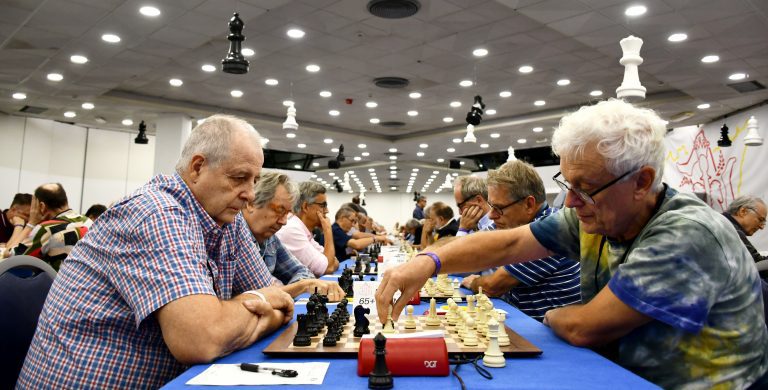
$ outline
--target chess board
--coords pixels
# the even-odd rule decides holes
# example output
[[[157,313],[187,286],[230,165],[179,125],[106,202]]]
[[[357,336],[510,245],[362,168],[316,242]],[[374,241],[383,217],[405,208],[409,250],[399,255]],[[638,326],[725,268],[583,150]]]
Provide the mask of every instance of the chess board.
[[[435,295],[429,295],[426,290],[427,289],[422,288],[419,293],[421,301],[429,302],[433,296],[437,302],[445,302],[449,298],[453,298],[453,292],[448,293],[444,293],[438,290]],[[458,303],[466,303],[466,295],[460,291],[459,293],[460,297],[461,295],[462,301]]]
[[[317,336],[311,338],[311,345],[304,347],[297,347],[293,345],[293,340],[297,330],[297,322],[293,321],[271,344],[264,349],[263,353],[273,356],[335,356],[356,357],[358,352],[360,338],[353,336],[354,322],[354,316],[351,316],[343,331],[342,335],[336,346],[330,347],[323,346],[323,338],[327,328],[322,329]],[[411,333],[425,331],[443,330],[448,352],[452,356],[462,354],[468,356],[475,356],[484,353],[487,347],[487,340],[482,336],[478,335],[478,345],[471,347],[465,346],[458,337],[454,326],[448,325],[444,317],[440,314],[441,326],[427,326],[425,322],[427,315],[414,316],[417,321],[416,329],[410,330],[404,327],[406,315],[401,315],[396,326],[397,333]],[[504,355],[510,357],[526,357],[539,355],[543,352],[534,345],[508,327],[504,326],[511,344],[500,348]],[[382,324],[372,316],[369,328],[373,336],[382,329]]]

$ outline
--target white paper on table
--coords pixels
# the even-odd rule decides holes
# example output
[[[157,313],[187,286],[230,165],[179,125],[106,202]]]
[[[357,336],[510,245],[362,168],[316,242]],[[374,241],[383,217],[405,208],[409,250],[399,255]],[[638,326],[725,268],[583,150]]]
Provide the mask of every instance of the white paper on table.
[[[244,371],[240,369],[239,364],[214,364],[198,375],[186,382],[187,385],[235,386],[240,385],[280,385],[284,384],[321,385],[331,362],[284,363],[262,362],[256,362],[252,364],[264,365],[265,367],[296,370],[299,374],[297,377],[291,378],[282,377],[277,375],[272,375],[271,371],[255,372]]]

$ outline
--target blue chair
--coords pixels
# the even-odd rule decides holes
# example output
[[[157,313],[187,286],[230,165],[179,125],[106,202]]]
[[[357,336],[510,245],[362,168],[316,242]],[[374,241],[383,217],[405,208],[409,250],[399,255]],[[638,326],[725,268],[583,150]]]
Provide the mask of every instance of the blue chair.
[[[38,319],[49,290],[56,276],[56,272],[50,265],[39,259],[31,256],[19,255],[0,261],[0,336],[0,385],[0,389],[10,389],[14,387],[36,329]]]

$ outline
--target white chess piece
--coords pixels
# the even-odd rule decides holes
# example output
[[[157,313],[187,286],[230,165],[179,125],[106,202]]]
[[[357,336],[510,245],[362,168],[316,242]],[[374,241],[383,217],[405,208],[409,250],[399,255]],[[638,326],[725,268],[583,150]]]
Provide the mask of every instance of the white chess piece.
[[[458,302],[462,302],[462,299],[459,290],[460,283],[459,283],[458,279],[454,279],[453,282],[453,294],[451,298],[453,298],[455,302],[460,303]]]
[[[475,296],[473,295],[468,295],[466,296],[467,304],[467,311],[470,315],[474,315],[476,313],[475,304],[474,305],[475,300]]]
[[[499,324],[495,319],[491,319],[488,324],[488,330],[490,337],[489,336],[488,346],[485,352],[484,351],[483,364],[487,367],[498,368],[505,367],[506,362],[502,351],[500,350],[498,340],[498,334]]]
[[[467,315],[466,318],[466,331],[465,336],[463,339],[463,344],[466,346],[478,346],[478,341],[477,336],[473,329],[475,326],[474,321],[471,317]]]
[[[505,322],[506,318],[506,314],[502,312],[496,312],[498,316],[498,321],[499,325],[498,332],[499,336],[498,337],[498,342],[499,346],[506,346],[510,345],[510,340],[506,330]]]
[[[449,311],[446,315],[446,320],[449,325],[455,325],[457,321],[457,310],[458,306],[452,298],[448,298],[447,303],[449,307]]]
[[[390,306],[387,320],[382,330],[382,333],[388,334],[393,333],[395,333],[395,329],[394,324],[392,317],[392,306]]]
[[[623,55],[619,62],[625,67],[624,76],[622,83],[616,90],[617,97],[621,99],[634,100],[640,100],[645,99],[646,88],[641,85],[638,72],[638,66],[643,63],[643,59],[640,55],[640,50],[644,41],[640,38],[636,37],[630,35],[619,42],[623,52]]]
[[[413,315],[414,309],[412,305],[408,305],[406,308],[407,316],[404,325],[405,329],[416,329],[416,323],[415,319]]]
[[[441,322],[437,315],[436,306],[436,301],[434,297],[430,299],[430,305],[429,312],[428,316],[426,320],[426,325],[429,326],[438,326],[442,323]]]

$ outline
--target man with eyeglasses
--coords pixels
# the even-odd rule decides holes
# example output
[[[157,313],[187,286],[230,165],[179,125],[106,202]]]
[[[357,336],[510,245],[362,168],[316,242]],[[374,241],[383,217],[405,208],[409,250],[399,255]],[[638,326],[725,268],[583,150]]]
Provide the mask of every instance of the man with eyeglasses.
[[[665,124],[654,111],[635,107],[621,100],[609,99],[563,117],[552,138],[552,149],[560,158],[561,173],[554,177],[567,192],[564,210],[541,220],[513,229],[477,233],[415,257],[405,265],[386,271],[376,295],[379,318],[384,323],[397,290],[403,294],[391,310],[396,321],[408,300],[433,274],[470,271],[511,263],[517,263],[556,254],[581,260],[581,289],[583,304],[557,308],[546,312],[544,322],[559,336],[577,346],[600,347],[619,364],[663,388],[761,388],[768,386],[768,329],[765,324],[761,286],[753,260],[729,222],[692,194],[681,194],[661,182],[665,156]]]
[[[309,181],[300,183],[298,196],[293,203],[292,213],[285,224],[276,234],[285,248],[295,256],[299,261],[310,269],[317,278],[325,274],[331,274],[338,269],[339,263],[337,259],[333,240],[328,238],[332,237],[332,225],[327,216],[328,208],[326,193],[326,188],[320,183]],[[319,227],[322,231],[325,238],[323,246],[313,239],[312,230]]]
[[[733,200],[726,211],[722,213],[732,224],[736,230],[741,240],[756,263],[757,262],[765,259],[747,238],[765,227],[766,213],[766,206],[763,200],[754,196],[744,195]]]
[[[280,240],[275,234],[286,224],[293,202],[297,198],[298,191],[295,184],[284,174],[276,172],[267,172],[261,176],[260,180],[254,187],[255,197],[254,201],[250,202],[243,211],[243,215],[251,231],[258,246],[264,262],[272,275],[283,285],[282,289],[294,298],[300,294],[317,292],[327,295],[329,301],[334,302],[340,301],[345,294],[337,282],[327,281],[316,279],[311,270],[304,265],[283,246]]]
[[[561,256],[548,256],[534,261],[506,265],[495,270],[492,274],[483,276],[471,275],[464,278],[462,285],[476,292],[482,287],[484,293],[490,296],[498,296],[534,319],[542,321],[546,312],[552,308],[581,303],[580,286],[580,262]],[[488,206],[491,211],[489,215],[499,229],[510,229],[548,217],[558,210],[547,204],[543,182],[533,166],[524,162],[517,160],[506,163],[496,170],[489,170],[487,177]]]
[[[489,215],[490,209],[488,202],[488,191],[485,179],[476,176],[464,175],[456,178],[454,182],[454,197],[460,214],[459,227],[456,236],[459,237],[467,235],[477,231],[495,230],[495,226]]]
[[[332,227],[332,236],[326,237],[332,237],[334,244],[336,253],[346,253],[347,248],[351,249],[355,251],[360,251],[366,248],[370,245],[377,242],[384,243],[390,242],[385,235],[381,235],[358,232],[351,236],[348,234],[352,229],[357,226],[359,213],[354,209],[350,207],[341,207],[337,212],[335,216],[335,221]]]

